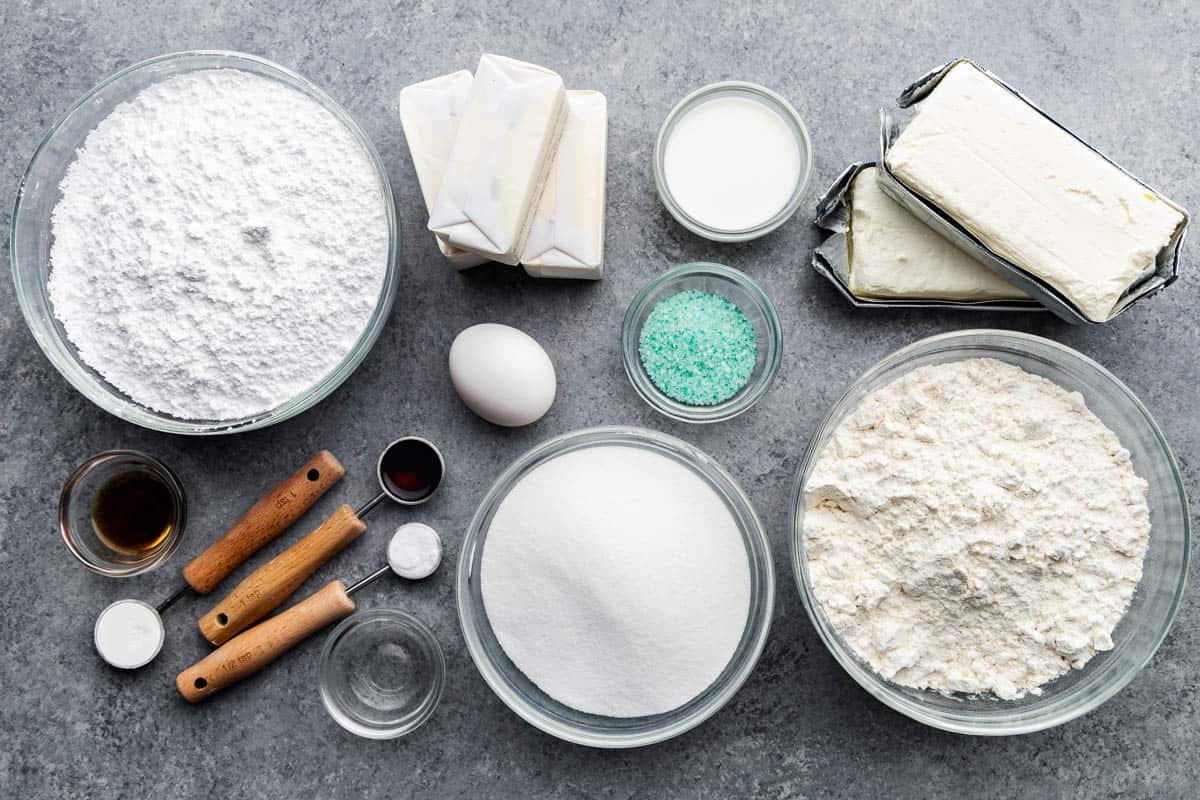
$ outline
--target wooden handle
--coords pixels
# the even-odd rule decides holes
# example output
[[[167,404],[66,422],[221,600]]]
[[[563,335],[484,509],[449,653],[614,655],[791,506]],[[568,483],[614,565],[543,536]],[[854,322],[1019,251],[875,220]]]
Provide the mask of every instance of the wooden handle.
[[[177,676],[176,685],[182,696],[194,704],[258,671],[316,631],[335,621],[348,616],[356,607],[341,581],[334,580],[312,595],[283,612],[240,634]]]
[[[346,473],[344,467],[331,452],[323,450],[283,481],[257,502],[216,542],[184,567],[183,574],[186,581],[197,593],[206,594],[241,563],[289,527]]]
[[[213,644],[221,645],[268,614],[290,596],[303,582],[332,557],[366,530],[366,526],[348,505],[342,505],[321,526],[265,564],[246,578],[215,607],[198,621],[203,635]]]

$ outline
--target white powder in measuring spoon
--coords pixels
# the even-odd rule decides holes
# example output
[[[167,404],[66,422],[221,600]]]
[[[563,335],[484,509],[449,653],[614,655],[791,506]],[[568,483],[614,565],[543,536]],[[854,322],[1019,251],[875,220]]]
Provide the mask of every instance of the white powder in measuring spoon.
[[[101,657],[111,665],[123,669],[133,669],[144,665],[155,658],[162,646],[164,639],[164,628],[160,617],[155,609],[142,601],[128,599],[115,602],[102,611],[94,627],[94,643]]]
[[[559,702],[583,712],[616,717],[630,717],[663,713],[685,704],[710,686],[729,663],[747,623],[750,601],[750,575],[747,552],[735,519],[715,491],[692,470],[665,456],[639,448],[609,445],[588,447],[563,454],[531,470],[504,498],[492,519],[482,555],[481,586],[486,613],[505,653],[530,680]]]
[[[49,293],[54,312],[84,361],[137,403],[181,418],[231,420],[268,411],[316,384],[339,363],[363,331],[377,301],[387,261],[388,237],[385,201],[368,155],[346,126],[314,100],[275,81],[231,68],[193,72],[156,83],[115,108],[88,136],[61,183],[62,197],[53,211]]]

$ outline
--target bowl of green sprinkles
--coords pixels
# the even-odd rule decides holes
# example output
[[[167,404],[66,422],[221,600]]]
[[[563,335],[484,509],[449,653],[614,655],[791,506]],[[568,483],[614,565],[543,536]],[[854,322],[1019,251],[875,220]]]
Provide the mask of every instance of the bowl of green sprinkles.
[[[763,290],[741,271],[716,263],[690,263],[671,269],[648,284],[631,302],[621,331],[624,368],[635,390],[652,408],[673,419],[699,424],[728,420],[746,411],[765,393],[777,373],[781,358],[781,331],[777,310]]]

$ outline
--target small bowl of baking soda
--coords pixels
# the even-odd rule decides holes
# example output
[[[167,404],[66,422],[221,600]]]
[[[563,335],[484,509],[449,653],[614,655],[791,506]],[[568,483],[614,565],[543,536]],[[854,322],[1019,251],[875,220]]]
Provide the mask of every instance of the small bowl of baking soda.
[[[756,403],[768,389],[780,366],[782,336],[778,315],[769,297],[757,284],[737,269],[714,263],[690,263],[669,270],[647,285],[630,304],[621,333],[624,368],[635,390],[652,408],[675,420],[696,423],[718,422],[738,416]]]

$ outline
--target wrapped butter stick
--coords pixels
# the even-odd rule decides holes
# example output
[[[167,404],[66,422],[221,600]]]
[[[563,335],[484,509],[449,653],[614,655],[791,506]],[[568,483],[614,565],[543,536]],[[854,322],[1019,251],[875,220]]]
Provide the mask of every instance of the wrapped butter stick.
[[[566,92],[560,75],[548,69],[501,56],[484,54],[479,62],[431,215],[428,228],[449,244],[510,265],[519,263],[538,201],[556,151],[566,115]]]
[[[834,233],[815,250],[812,265],[858,307],[959,307],[980,310],[1044,310],[1026,295],[943,238],[881,191],[877,181],[878,170],[872,162],[857,162],[842,173],[817,206],[816,225]]]
[[[400,92],[400,118],[427,210],[431,214],[442,181],[443,174],[473,80],[472,74],[465,69],[408,86]],[[486,258],[454,247],[434,236],[443,255],[460,269],[466,269],[487,262]]]
[[[1175,279],[1177,253],[1188,219],[1185,211],[1121,169],[996,78],[965,59],[942,66],[903,94],[900,103],[916,107],[908,116],[885,112],[881,139],[885,169],[881,177],[882,188],[990,266],[1002,271],[1069,322],[1105,322],[1140,298],[1156,292]]]
[[[521,260],[526,272],[534,277],[600,279],[602,275],[605,209],[607,108],[605,95],[595,91],[567,91],[568,115],[555,160],[546,183]]]

